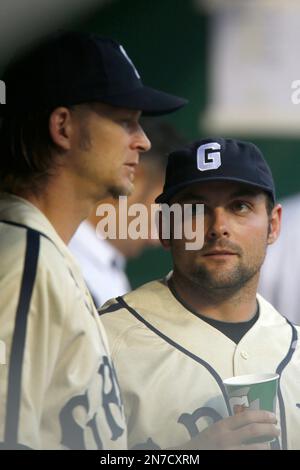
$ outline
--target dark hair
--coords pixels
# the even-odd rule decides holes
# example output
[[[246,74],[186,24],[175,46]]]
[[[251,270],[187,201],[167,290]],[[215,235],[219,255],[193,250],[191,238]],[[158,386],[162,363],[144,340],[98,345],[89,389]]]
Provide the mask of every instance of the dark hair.
[[[175,127],[166,121],[158,120],[154,118],[141,118],[141,126],[151,143],[151,149],[147,152],[141,155],[141,163],[145,162],[147,164],[151,165],[156,172],[164,173],[167,165],[167,155],[177,148],[181,147],[186,144],[186,139],[179,133]]]
[[[272,211],[275,206],[275,203],[273,199],[269,193],[265,192],[266,196],[266,208],[268,216],[271,216]]]
[[[49,109],[42,111],[30,111],[16,115],[8,115],[3,118],[0,129],[0,189],[9,192],[15,192],[20,190],[29,189],[32,191],[38,191],[50,174],[54,164],[53,159],[53,149],[58,150],[52,140],[49,131],[49,119],[51,112]]]
[[[15,193],[21,190],[28,190],[38,193],[56,168],[58,163],[53,156],[64,152],[61,148],[53,142],[49,129],[49,120],[53,109],[46,109],[24,112],[14,115],[6,115],[0,123],[0,190]],[[64,106],[71,112],[81,113],[94,110],[94,103],[82,103],[82,104],[70,106]]]

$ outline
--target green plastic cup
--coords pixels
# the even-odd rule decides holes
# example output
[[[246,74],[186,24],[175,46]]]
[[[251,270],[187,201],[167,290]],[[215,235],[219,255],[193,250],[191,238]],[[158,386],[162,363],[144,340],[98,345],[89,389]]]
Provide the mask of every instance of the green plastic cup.
[[[279,375],[275,373],[265,373],[263,374],[259,374],[245,375],[228,378],[223,381],[227,394],[232,414],[235,415],[247,409],[260,410],[264,410],[272,412],[275,414],[276,410],[277,392]],[[261,439],[251,440],[251,443],[256,442],[272,442],[274,439],[264,435]]]

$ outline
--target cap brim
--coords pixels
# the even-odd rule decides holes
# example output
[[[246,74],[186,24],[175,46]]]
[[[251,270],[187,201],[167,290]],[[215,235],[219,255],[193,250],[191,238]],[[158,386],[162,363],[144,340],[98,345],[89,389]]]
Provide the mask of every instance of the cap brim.
[[[121,94],[108,96],[97,95],[97,93],[92,97],[88,92],[79,99],[65,103],[63,101],[59,104],[50,106],[53,108],[57,106],[76,104],[92,101],[97,101],[114,106],[142,111],[142,114],[148,116],[156,116],[171,113],[185,106],[188,102],[187,100],[146,86],[142,86],[130,92]],[[8,110],[7,105],[0,105],[0,117],[5,115],[7,110]],[[31,109],[32,109],[38,106],[31,103]]]
[[[271,195],[274,202],[275,202],[275,195],[271,188],[253,182],[238,178],[230,177],[218,177],[212,176],[208,177],[199,179],[195,179],[188,182],[179,183],[165,192],[161,193],[155,200],[155,203],[168,203],[172,197],[182,190],[193,184],[206,182],[213,181],[230,181],[242,183],[250,186],[255,187],[267,192]]]
[[[151,116],[160,115],[171,113],[181,108],[189,102],[185,99],[145,86],[143,86],[135,90],[124,94],[114,95],[109,97],[99,98],[99,101],[113,106],[122,107],[139,110],[145,115]]]

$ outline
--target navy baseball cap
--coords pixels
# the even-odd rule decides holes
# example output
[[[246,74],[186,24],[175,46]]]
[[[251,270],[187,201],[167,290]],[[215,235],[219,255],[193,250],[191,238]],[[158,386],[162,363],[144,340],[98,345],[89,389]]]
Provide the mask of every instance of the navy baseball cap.
[[[173,196],[183,189],[195,183],[200,183],[210,181],[234,181],[246,184],[261,189],[269,194],[275,203],[275,187],[271,171],[260,150],[252,143],[232,139],[216,138],[206,138],[208,139],[198,140],[183,148],[175,151],[169,154],[163,193],[156,198],[155,202],[160,203],[168,203]]]
[[[3,77],[6,87],[6,104],[0,106],[0,112],[19,112],[36,109],[54,109],[55,107],[73,105],[88,102],[99,102],[118,107],[139,110],[145,115],[160,115],[172,112],[187,104],[186,100],[149,87],[144,85],[134,65],[122,46],[113,40],[101,37],[93,33],[71,32],[60,32],[50,36],[10,65]]]

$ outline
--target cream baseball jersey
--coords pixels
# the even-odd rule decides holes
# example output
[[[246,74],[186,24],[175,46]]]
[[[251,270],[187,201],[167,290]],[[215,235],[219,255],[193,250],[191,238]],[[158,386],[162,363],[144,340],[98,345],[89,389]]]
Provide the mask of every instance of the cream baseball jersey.
[[[222,380],[232,376],[255,373],[278,372],[280,376],[277,408],[282,437],[273,446],[279,448],[300,449],[300,349],[297,341],[299,329],[290,323],[260,296],[257,297],[260,314],[256,322],[237,344],[198,316],[184,307],[174,296],[164,281],[153,281],[124,296],[108,302],[100,313],[109,338],[113,358],[122,392],[128,426],[129,448],[165,448],[183,445],[207,426],[230,414]]]
[[[2,448],[64,449],[125,449],[127,444],[125,420],[118,387],[108,351],[107,340],[100,320],[79,270],[69,251],[48,220],[37,208],[21,198],[2,194],[0,198],[0,251],[1,255],[0,274],[1,295],[0,300],[0,338],[6,349],[6,364],[0,366],[0,439]]]

